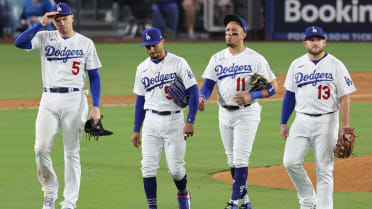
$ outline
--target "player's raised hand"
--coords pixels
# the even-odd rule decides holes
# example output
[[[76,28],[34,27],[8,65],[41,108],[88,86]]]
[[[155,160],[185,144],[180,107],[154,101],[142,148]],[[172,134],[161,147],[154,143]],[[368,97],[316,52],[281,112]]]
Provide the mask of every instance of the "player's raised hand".
[[[56,15],[60,13],[58,12],[47,12],[47,14],[46,12],[42,18],[41,18],[40,22],[42,26],[45,26],[51,23]]]
[[[288,136],[289,132],[288,133],[288,128],[287,124],[282,124],[280,125],[281,127],[281,131],[280,132],[283,139],[286,140]]]
[[[249,92],[241,92],[237,94],[234,97],[234,101],[239,105],[245,105],[251,102],[251,96]]]
[[[204,111],[205,109],[206,103],[206,99],[203,97],[199,97],[199,101],[198,110],[200,111]]]
[[[134,146],[134,147],[139,148],[139,147],[141,144],[140,137],[140,133],[138,132],[133,132],[132,138],[131,140]]]
[[[88,118],[88,120],[91,119],[93,119],[95,124],[97,124],[101,118],[100,110],[99,107],[97,107],[93,106]]]
[[[184,139],[187,140],[187,138],[193,136],[194,128],[194,124],[186,122],[188,123],[185,124],[184,131]]]

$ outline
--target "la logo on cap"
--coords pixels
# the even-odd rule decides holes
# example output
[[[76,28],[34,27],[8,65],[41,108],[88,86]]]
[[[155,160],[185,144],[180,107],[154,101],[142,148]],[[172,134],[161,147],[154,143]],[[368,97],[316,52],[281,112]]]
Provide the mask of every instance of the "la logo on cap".
[[[57,9],[57,11],[60,12],[62,11],[62,9],[58,4]]]
[[[317,31],[317,29],[313,27],[312,30],[313,33],[316,33]]]
[[[149,33],[144,34],[146,35],[146,40],[151,40],[151,36],[149,35],[147,34]]]

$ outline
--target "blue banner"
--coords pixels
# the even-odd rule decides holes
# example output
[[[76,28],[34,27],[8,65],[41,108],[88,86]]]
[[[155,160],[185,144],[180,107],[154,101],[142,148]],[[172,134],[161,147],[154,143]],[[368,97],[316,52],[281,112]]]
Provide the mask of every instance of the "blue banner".
[[[273,40],[302,40],[304,36],[304,31],[306,27],[314,25],[322,27],[325,31],[327,40],[349,41],[353,40],[360,41],[368,41],[372,40],[372,0],[324,0],[320,1],[308,0],[266,0],[266,39]]]

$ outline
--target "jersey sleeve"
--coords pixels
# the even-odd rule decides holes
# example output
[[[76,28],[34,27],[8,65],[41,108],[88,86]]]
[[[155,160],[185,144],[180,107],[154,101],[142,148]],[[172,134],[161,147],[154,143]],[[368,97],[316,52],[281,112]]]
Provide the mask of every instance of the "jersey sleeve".
[[[284,84],[284,86],[288,91],[295,92],[295,87],[293,74],[293,70],[294,62],[292,62],[287,73],[286,78]]]
[[[271,82],[277,78],[271,69],[269,64],[264,57],[259,55],[259,57],[257,63],[257,73],[261,75],[265,78],[266,78],[268,82]]]
[[[96,49],[94,44],[93,41],[90,41],[90,45],[87,58],[86,65],[86,70],[91,70],[95,69],[100,68],[102,67],[101,63],[98,57]]]
[[[343,63],[339,61],[339,65],[337,67],[337,82],[337,95],[339,98],[347,94],[349,94],[355,91],[357,91],[356,90],[355,86],[347,69]]]
[[[36,34],[31,41],[32,48],[30,50],[40,49],[39,50],[42,48],[41,45],[43,41],[42,41],[44,38],[45,32],[41,31],[40,33],[40,31],[36,33]]]
[[[209,79],[215,81],[217,81],[217,76],[214,70],[215,67],[216,55],[213,55],[210,60],[208,64],[203,73],[202,78],[205,79]]]
[[[145,90],[141,82],[141,69],[140,64],[137,68],[135,80],[133,92],[137,95],[141,96],[145,96]]]
[[[197,84],[197,82],[193,73],[189,65],[186,61],[187,60],[181,59],[179,64],[180,70],[180,75],[177,75],[182,79],[184,86],[185,84],[186,89],[187,89],[192,86],[196,84]]]

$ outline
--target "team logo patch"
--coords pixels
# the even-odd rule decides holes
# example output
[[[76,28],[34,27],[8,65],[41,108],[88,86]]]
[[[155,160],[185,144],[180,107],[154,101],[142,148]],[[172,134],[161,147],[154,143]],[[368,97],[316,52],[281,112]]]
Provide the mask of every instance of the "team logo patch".
[[[317,29],[314,27],[312,27],[312,31],[313,33],[317,33]]]
[[[147,32],[145,35],[146,36],[146,40],[151,40],[151,36],[150,35],[149,36]]]
[[[57,9],[57,11],[60,12],[62,11],[62,9],[58,4]]]
[[[350,80],[352,79],[345,76],[344,77],[345,81],[348,86],[352,86],[353,84],[352,80]]]
[[[187,74],[190,79],[194,78],[194,76],[191,70],[189,68],[187,71]]]

